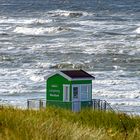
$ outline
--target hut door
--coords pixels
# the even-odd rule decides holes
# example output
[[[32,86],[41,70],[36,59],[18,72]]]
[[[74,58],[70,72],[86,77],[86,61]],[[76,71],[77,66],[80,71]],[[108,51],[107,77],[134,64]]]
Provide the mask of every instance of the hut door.
[[[73,85],[72,88],[72,110],[75,111],[80,111],[81,107],[80,96],[80,86],[76,85]]]

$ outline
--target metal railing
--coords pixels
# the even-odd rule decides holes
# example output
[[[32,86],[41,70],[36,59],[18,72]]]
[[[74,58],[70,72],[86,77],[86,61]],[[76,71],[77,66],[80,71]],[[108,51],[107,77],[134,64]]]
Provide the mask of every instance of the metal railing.
[[[91,108],[93,108],[95,110],[100,110],[107,111],[105,110],[113,111],[114,111],[114,110],[109,103],[105,100],[96,99],[92,99],[91,104]],[[27,108],[30,109],[37,109],[46,108],[46,99],[44,98],[34,98],[32,99],[28,99],[27,102]],[[59,102],[59,105],[60,103],[63,107],[64,103],[63,101],[51,101],[54,102]],[[70,103],[74,103],[72,104],[79,102],[79,103],[82,101],[73,101]]]
[[[92,99],[92,108],[95,110],[102,110],[107,111],[105,110],[113,111],[114,111],[114,110],[109,103],[105,100],[96,99]]]
[[[46,99],[44,98],[34,98],[32,99],[28,99],[27,102],[27,108],[30,109],[35,109],[46,108]]]

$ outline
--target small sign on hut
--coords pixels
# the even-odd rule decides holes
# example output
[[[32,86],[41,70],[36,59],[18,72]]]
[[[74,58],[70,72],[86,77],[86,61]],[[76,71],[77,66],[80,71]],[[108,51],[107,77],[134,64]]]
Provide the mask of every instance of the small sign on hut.
[[[69,109],[73,111],[79,111],[83,108],[92,106],[92,81],[95,77],[82,70],[62,70],[51,74],[46,77],[45,76],[46,82],[46,106],[51,105]]]

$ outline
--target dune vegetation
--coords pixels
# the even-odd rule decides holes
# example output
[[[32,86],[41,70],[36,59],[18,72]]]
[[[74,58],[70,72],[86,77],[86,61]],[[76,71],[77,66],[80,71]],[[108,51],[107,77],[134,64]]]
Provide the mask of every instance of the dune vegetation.
[[[0,140],[140,140],[140,116],[129,116],[125,114],[117,114],[113,112],[109,112],[97,111],[86,109],[78,113],[75,113],[68,110],[60,109],[52,107],[48,107],[47,109],[35,110],[25,110],[17,109],[9,107],[4,107],[0,106]]]

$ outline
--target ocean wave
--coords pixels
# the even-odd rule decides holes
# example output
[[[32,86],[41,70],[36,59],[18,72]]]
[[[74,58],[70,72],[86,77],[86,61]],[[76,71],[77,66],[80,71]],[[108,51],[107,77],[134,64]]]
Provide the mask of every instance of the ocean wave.
[[[139,55],[140,53],[140,49],[138,48],[137,50],[137,48],[134,50],[132,50],[128,52],[128,55],[133,55],[131,56]],[[136,59],[136,58],[135,57],[135,59]],[[140,60],[139,59],[139,61],[140,61]]]
[[[102,33],[112,36],[114,36],[117,35],[115,36],[120,35],[126,35],[126,33],[119,32],[109,31],[103,31]]]
[[[52,20],[50,19],[45,20],[43,19],[36,19],[31,23],[34,24],[44,24],[52,22]]]
[[[15,18],[1,17],[0,16],[1,21],[0,19],[0,24],[43,24],[52,22],[52,20],[50,19],[43,19],[39,18],[41,19],[37,18],[22,18],[24,19],[20,18],[21,19]]]
[[[40,82],[44,81],[44,77],[42,76],[37,75],[33,74],[35,75],[30,76],[30,80],[32,80],[34,82]]]
[[[96,90],[98,89],[93,89],[94,93],[93,96],[95,97],[100,95],[101,96],[108,99],[119,100],[117,99],[127,100],[125,99],[130,100],[136,99],[140,100],[140,94],[139,90],[129,91],[124,91],[126,92],[122,91],[108,90],[106,86],[105,85],[104,89],[100,89]],[[96,88],[96,87],[97,86],[93,87]],[[103,85],[102,86],[103,88]]]
[[[0,58],[0,62],[7,62],[5,61],[10,62],[14,60],[14,58],[13,57],[6,55],[0,54],[1,55]]]
[[[46,62],[38,62],[36,65],[37,68],[49,68],[51,64],[52,63]]]
[[[61,16],[68,17],[75,18],[83,16],[91,15],[91,14],[87,12],[77,11],[70,11],[60,10],[56,10],[54,11],[50,11],[47,13],[53,17]]]
[[[5,32],[1,32],[0,30],[0,35],[3,36],[8,36],[9,34]]]
[[[64,31],[68,31],[69,29],[61,27],[53,27],[47,28],[41,27],[37,28],[33,27],[35,28],[27,27],[16,27],[13,32],[20,34],[31,35],[45,35],[47,33],[58,33]]]
[[[134,31],[138,34],[140,34],[140,27],[139,27]]]
[[[78,21],[73,21],[71,22],[76,23],[84,26],[88,26],[95,27],[99,26],[103,25],[101,26],[105,25],[105,22],[101,22],[89,20],[82,20],[80,21],[76,22]]]
[[[116,99],[116,101],[112,101],[111,104],[112,105],[126,106],[132,106],[130,107],[134,106],[132,107],[136,106],[134,107],[139,106],[140,106],[140,101],[138,100],[132,100],[134,101],[130,100],[132,101],[126,100],[122,101],[122,100],[117,101]]]
[[[1,94],[0,95],[4,95],[9,96],[7,95],[11,96],[12,94],[12,96],[19,95],[25,92],[26,90],[25,85],[17,83],[16,84],[12,84],[12,85],[8,87],[8,90],[5,84],[2,88],[4,89],[1,89]]]
[[[91,69],[91,66],[87,64],[81,63],[75,63],[67,62],[65,63],[61,63],[50,66],[50,69]]]

